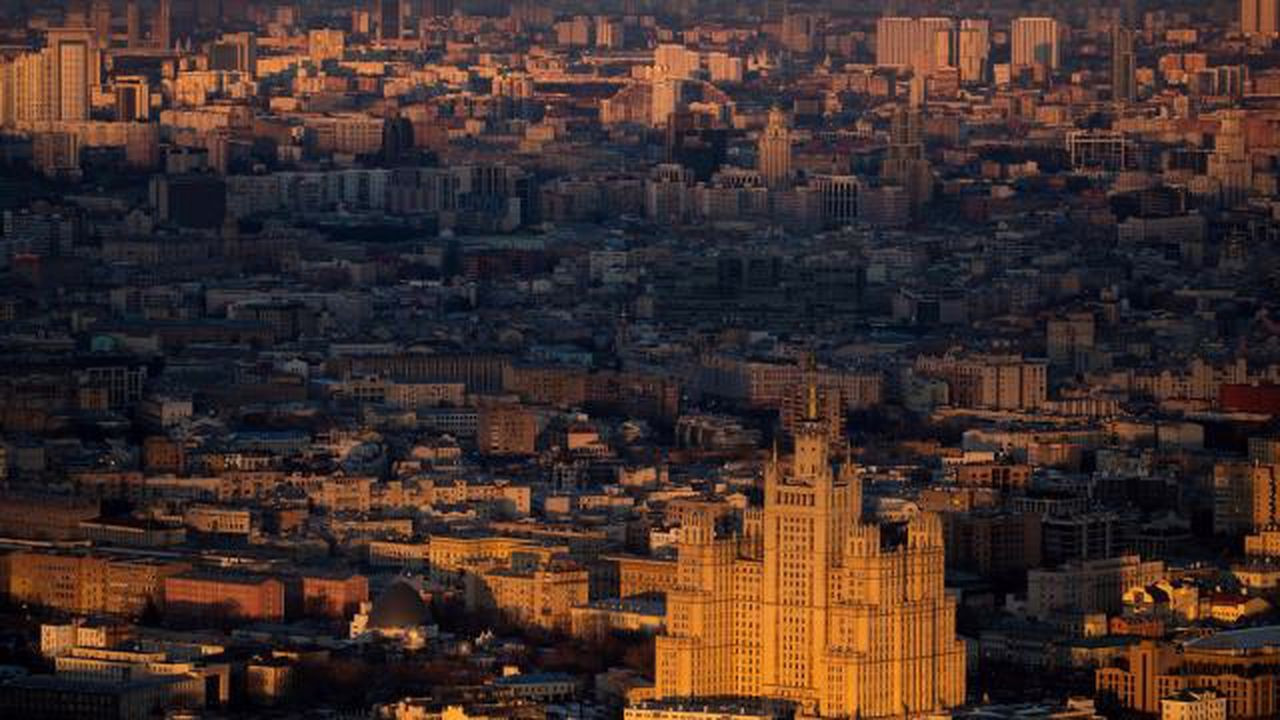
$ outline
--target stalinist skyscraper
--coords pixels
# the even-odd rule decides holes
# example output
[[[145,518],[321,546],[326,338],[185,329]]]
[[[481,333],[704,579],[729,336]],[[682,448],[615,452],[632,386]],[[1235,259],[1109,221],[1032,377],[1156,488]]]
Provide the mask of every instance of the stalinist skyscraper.
[[[828,436],[818,417],[816,388],[811,388],[811,413],[796,433],[794,455],[788,468],[775,456],[766,467],[763,508],[748,509],[739,532],[717,527],[711,515],[691,518],[683,529],[679,545],[677,587],[668,594],[666,633],[657,638],[655,692],[659,698],[756,697],[795,701],[804,712],[828,718],[898,717],[960,705],[965,699],[965,656],[963,642],[955,638],[955,599],[945,591],[941,521],[934,515],[919,515],[900,533],[860,520],[861,486],[849,462],[834,469]]]
[[[767,186],[771,188],[780,188],[789,185],[792,173],[792,146],[791,131],[787,124],[786,116],[780,108],[774,107],[769,113],[767,126],[763,131],[758,142],[758,168]]]

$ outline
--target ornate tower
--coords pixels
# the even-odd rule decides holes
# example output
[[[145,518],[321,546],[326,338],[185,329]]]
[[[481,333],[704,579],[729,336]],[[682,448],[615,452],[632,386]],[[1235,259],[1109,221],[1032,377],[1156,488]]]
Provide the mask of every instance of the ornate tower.
[[[786,117],[782,110],[775,106],[770,111],[767,125],[758,141],[758,154],[759,170],[767,186],[771,188],[782,188],[789,185],[792,177],[792,146],[791,131],[787,123]]]
[[[788,465],[775,452],[764,468],[764,506],[745,511],[741,536],[720,534],[708,518],[692,517],[678,547],[678,586],[668,595],[666,632],[657,638],[655,684],[656,697],[759,697],[794,701],[809,715],[831,718],[899,717],[957,706],[964,701],[964,647],[955,636],[955,600],[943,588],[944,560],[941,523],[935,515],[923,515],[910,522],[903,533],[882,532],[880,525],[860,523],[861,487],[856,470],[849,461],[834,469],[828,431],[818,414],[818,388],[810,380],[808,414],[796,427],[794,454]]]

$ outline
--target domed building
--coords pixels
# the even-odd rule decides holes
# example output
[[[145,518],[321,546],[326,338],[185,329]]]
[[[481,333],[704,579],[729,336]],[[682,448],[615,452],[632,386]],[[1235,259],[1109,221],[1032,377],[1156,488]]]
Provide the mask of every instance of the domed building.
[[[404,580],[396,580],[373,602],[369,617],[369,627],[376,629],[409,628],[430,625],[431,616],[429,607],[417,590]]]
[[[433,623],[429,606],[411,580],[397,577],[372,603],[363,603],[360,610],[352,620],[350,628],[350,638],[360,640],[391,639],[399,642],[407,648],[416,649],[424,646],[436,633],[436,627]]]

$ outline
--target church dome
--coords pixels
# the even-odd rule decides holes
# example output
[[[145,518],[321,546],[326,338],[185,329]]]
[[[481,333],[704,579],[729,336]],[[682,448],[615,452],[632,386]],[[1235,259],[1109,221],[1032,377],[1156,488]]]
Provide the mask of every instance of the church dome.
[[[419,593],[408,583],[401,581],[395,581],[374,601],[369,617],[369,627],[373,629],[407,629],[431,624],[431,614],[428,606]]]

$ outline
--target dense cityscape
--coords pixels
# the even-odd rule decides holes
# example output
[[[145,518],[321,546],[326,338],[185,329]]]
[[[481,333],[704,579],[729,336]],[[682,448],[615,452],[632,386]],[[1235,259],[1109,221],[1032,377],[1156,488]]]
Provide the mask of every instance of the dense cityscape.
[[[1257,720],[1280,718],[1280,0],[0,0],[0,717],[17,719],[650,720]]]

